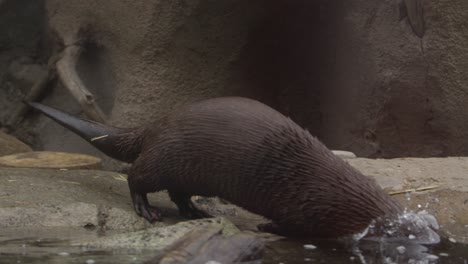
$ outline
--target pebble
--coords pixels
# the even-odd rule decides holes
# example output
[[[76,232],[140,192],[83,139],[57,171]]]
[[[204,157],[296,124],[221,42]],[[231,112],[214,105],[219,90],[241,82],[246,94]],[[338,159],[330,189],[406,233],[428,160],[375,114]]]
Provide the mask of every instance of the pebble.
[[[356,158],[356,156],[353,152],[340,150],[332,150],[332,151],[335,155],[340,157],[344,159],[351,159]]]

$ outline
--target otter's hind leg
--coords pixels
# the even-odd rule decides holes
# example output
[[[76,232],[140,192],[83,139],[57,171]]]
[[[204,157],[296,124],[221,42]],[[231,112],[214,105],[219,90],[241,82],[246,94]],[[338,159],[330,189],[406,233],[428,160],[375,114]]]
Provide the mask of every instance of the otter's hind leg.
[[[137,214],[138,215],[144,218],[151,223],[162,220],[161,210],[156,207],[150,205],[147,198],[147,194],[153,192],[161,190],[160,181],[158,176],[154,175],[155,168],[150,167],[145,165],[145,161],[140,158],[133,163],[133,165],[129,171],[127,180],[134,208]]]
[[[179,210],[180,215],[186,218],[193,219],[207,218],[212,217],[212,216],[205,212],[197,208],[190,198],[191,196],[184,193],[177,192],[169,190],[168,191],[171,200],[175,203]]]

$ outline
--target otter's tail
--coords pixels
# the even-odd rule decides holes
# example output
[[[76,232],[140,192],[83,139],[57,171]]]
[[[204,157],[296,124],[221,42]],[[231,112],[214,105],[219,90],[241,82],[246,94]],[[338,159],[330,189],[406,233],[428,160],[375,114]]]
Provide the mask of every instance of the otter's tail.
[[[115,159],[126,162],[133,162],[138,156],[141,150],[141,134],[139,129],[126,129],[114,127],[106,125],[86,119],[82,119],[61,111],[57,109],[34,102],[25,102],[26,104],[39,111],[78,135],[83,138],[99,150],[108,156]]]

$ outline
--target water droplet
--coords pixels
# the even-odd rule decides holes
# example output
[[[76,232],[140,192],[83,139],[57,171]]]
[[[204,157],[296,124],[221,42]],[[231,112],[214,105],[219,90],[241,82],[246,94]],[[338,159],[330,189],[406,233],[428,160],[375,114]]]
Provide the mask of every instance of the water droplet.
[[[440,255],[438,256],[447,257],[450,255],[447,253],[442,253],[444,252],[438,254]]]
[[[305,244],[304,247],[304,249],[311,250],[313,250],[317,248],[316,246],[309,244]]]
[[[221,262],[214,260],[209,260],[211,261],[208,261],[204,264],[223,264]]]
[[[430,254],[429,254],[424,257],[428,260],[437,260],[440,258],[438,256]]]
[[[92,259],[88,259],[88,261],[87,259],[85,263],[88,264],[94,264],[95,262],[96,261]]]
[[[397,252],[400,254],[404,254],[406,252],[406,248],[403,246],[400,246],[396,247]]]
[[[411,234],[407,237],[410,239],[414,239],[417,237],[415,235]]]
[[[206,264],[223,264],[219,262],[214,260],[211,260],[205,263]]]
[[[453,243],[457,243],[457,242],[454,238],[450,237],[449,240],[449,241]]]
[[[411,199],[411,193],[409,192],[408,191],[405,195],[407,200],[410,201]]]

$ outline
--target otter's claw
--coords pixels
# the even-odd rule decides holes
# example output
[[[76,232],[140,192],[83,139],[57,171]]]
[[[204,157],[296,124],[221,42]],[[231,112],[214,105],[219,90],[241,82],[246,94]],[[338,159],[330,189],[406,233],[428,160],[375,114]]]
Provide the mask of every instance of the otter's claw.
[[[133,200],[134,208],[138,216],[140,216],[147,220],[148,222],[152,223],[156,221],[161,221],[162,219],[162,215],[160,210],[156,207],[149,205],[147,198],[144,196],[139,194],[135,194],[133,195],[132,196]]]

